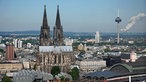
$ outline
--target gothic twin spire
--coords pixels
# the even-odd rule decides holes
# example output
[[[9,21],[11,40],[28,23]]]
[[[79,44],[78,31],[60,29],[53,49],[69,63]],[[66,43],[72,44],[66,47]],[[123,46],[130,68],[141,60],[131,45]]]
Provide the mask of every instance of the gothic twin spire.
[[[53,36],[53,41],[50,40],[50,29],[48,25],[47,16],[46,10],[46,6],[45,4],[44,9],[43,22],[41,27],[40,38],[40,45],[43,46],[58,45],[62,45],[63,43],[63,29],[61,25],[60,16],[59,10],[59,6],[58,4],[57,9],[56,20],[54,29],[53,33],[54,31]]]
[[[60,26],[61,26],[60,16],[59,9],[59,5],[57,5],[57,12],[56,17],[56,21],[55,25],[59,27]],[[48,26],[47,17],[46,9],[46,5],[44,5],[44,10],[43,21],[42,26]]]
[[[57,9],[56,21],[55,25],[58,27],[62,26],[61,25],[60,16],[59,10],[59,6],[58,4]]]
[[[44,7],[44,11],[43,20],[42,27],[47,27],[48,25],[47,19],[46,8],[46,4]]]

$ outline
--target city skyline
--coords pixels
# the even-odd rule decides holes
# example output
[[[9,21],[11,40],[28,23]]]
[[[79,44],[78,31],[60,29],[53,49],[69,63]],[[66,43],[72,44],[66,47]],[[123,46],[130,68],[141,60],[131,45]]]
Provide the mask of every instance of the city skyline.
[[[115,21],[114,21],[117,16],[118,7],[120,11],[120,18],[123,20],[120,24],[120,29],[124,29],[128,23],[128,22],[132,16],[136,16],[137,14],[142,13],[146,14],[146,10],[145,6],[146,2],[145,0],[113,0],[109,1],[103,0],[95,0],[91,1],[87,0],[76,0],[64,1],[66,0],[61,1],[57,0],[53,1],[49,0],[42,0],[44,1],[38,0],[24,0],[26,1],[18,0],[12,0],[14,1],[8,0],[1,0],[0,3],[0,27],[1,31],[23,31],[36,30],[40,30],[43,18],[43,10],[45,4],[46,6],[48,25],[50,26],[50,30],[52,30],[55,25],[56,10],[58,4],[60,8],[60,16],[62,24],[64,31],[75,32],[93,32],[97,31],[102,32],[116,32],[116,25]],[[135,25],[127,32],[146,32],[145,25],[146,27],[146,18],[144,17],[143,19],[136,21]]]

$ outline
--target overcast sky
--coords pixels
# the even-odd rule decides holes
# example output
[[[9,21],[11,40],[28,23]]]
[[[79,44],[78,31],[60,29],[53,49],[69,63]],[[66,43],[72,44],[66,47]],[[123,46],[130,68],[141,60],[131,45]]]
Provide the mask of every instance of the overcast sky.
[[[64,31],[77,32],[93,32],[97,31],[102,32],[116,32],[116,26],[115,19],[117,16],[117,12],[119,7],[120,13],[120,19],[121,17],[122,21],[120,24],[121,28],[125,28],[126,25],[131,17],[136,15],[139,13],[145,13],[146,15],[146,0],[0,0],[0,31],[19,31],[36,30],[40,30],[40,26],[42,25],[43,14],[44,10],[44,6],[46,3],[47,13],[48,23],[50,27],[51,31],[52,30],[55,24],[56,15],[57,9],[57,5],[59,5],[61,20],[62,25]],[[136,24],[128,31],[131,32],[146,32],[146,17],[142,19],[136,22]]]

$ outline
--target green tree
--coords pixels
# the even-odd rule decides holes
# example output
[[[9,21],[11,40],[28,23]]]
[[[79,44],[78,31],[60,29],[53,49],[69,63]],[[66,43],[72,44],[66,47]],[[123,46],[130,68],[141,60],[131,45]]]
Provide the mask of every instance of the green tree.
[[[104,49],[104,52],[109,52],[110,50],[111,49],[108,48]]]
[[[9,77],[5,75],[2,79],[2,82],[13,82]]]
[[[64,76],[60,76],[61,82],[65,82],[65,77]]]
[[[60,70],[59,66],[53,66],[51,70],[51,74],[54,76],[60,73]]]
[[[0,48],[0,52],[2,53],[6,53],[5,52],[4,50]]]
[[[79,78],[79,69],[76,67],[75,66],[72,70],[71,68],[71,71],[68,73],[72,76],[73,80],[78,80]]]

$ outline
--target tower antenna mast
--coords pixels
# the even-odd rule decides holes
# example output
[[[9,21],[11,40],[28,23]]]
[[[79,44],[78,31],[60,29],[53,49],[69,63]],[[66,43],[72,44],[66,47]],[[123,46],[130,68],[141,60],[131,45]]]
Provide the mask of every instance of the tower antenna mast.
[[[119,16],[119,8],[118,10],[118,15],[116,19],[115,18],[115,22],[117,22],[117,43],[118,45],[120,41],[119,38],[119,24],[122,20]]]

